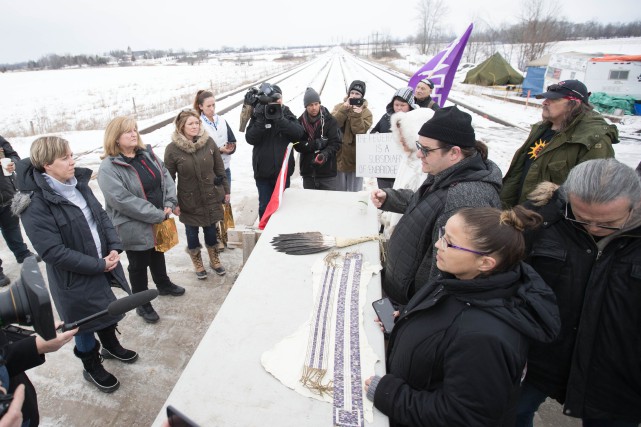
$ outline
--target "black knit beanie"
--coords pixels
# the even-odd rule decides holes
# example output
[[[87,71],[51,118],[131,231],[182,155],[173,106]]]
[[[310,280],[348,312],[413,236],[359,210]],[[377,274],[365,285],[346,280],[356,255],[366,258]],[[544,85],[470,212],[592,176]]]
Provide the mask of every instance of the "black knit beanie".
[[[360,92],[363,97],[365,96],[366,86],[365,82],[358,80],[354,80],[350,85],[347,94],[353,90]]]
[[[471,124],[472,119],[469,114],[459,110],[456,105],[440,109],[435,112],[432,118],[425,123],[421,128],[419,132],[420,136],[428,137],[449,145],[455,145],[461,147],[474,147],[476,141],[475,132]]]
[[[308,87],[304,95],[304,107],[306,107],[310,104],[317,102],[320,103],[320,97],[318,93],[312,88]]]

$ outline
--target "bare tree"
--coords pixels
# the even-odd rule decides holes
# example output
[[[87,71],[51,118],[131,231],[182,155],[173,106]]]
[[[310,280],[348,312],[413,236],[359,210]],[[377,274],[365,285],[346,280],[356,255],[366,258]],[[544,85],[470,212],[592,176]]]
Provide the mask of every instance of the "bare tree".
[[[432,51],[434,47],[440,39],[441,31],[441,23],[444,17],[447,15],[448,9],[444,0],[419,0],[417,6],[418,18],[419,22],[417,34],[417,42],[420,54],[426,54]]]
[[[551,0],[533,0],[524,4],[522,14],[520,18],[520,24],[513,33],[516,42],[520,44],[519,60],[518,65],[520,69],[524,69],[529,61],[537,58],[543,55],[550,46],[556,41],[561,39],[563,26],[556,18],[559,14],[559,3],[555,3]]]

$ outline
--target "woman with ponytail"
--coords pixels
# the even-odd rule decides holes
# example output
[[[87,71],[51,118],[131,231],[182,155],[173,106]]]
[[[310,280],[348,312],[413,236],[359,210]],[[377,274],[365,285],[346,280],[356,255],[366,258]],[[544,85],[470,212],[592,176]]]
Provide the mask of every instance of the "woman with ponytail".
[[[524,230],[537,227],[542,221],[539,215],[520,206],[504,212],[494,208],[464,208],[453,215],[439,232],[440,237],[435,244],[437,268],[443,273],[418,291],[401,311],[389,339],[387,354],[387,375],[366,380],[367,397],[373,400],[375,406],[389,417],[391,426],[506,426],[514,424],[515,405],[524,371],[530,341],[549,342],[555,338],[560,328],[559,316],[553,292],[533,269],[522,261],[525,255]]]

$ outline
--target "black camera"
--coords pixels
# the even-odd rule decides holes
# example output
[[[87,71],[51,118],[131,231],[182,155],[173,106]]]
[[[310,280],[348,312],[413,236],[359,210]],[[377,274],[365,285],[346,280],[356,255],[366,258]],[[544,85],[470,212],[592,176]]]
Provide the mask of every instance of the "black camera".
[[[265,105],[269,104],[274,103],[281,98],[281,94],[277,91],[274,88],[271,84],[265,82],[260,85],[259,90],[253,87],[249,89],[245,95],[244,102],[245,104],[250,105],[254,108],[260,104]]]
[[[7,291],[0,293],[0,326],[3,327],[13,323],[29,326],[33,326],[36,333],[46,340],[56,338],[56,331],[49,293],[46,287],[35,257],[31,256],[24,260],[19,279],[12,284]]]
[[[282,111],[282,105],[277,103],[270,103],[265,106],[265,118],[268,119],[277,119],[281,118],[283,114]]]
[[[353,106],[362,106],[364,102],[364,99],[362,98],[349,98],[349,104]]]

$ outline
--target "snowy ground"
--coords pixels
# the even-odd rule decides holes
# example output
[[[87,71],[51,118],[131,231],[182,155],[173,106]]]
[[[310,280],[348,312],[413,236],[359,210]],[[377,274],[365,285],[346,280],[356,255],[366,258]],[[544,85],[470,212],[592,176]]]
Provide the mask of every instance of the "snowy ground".
[[[111,112],[113,102],[122,98],[127,105],[133,95],[140,104],[162,102],[181,87],[188,87],[192,92],[223,80],[230,89],[241,85],[248,77],[244,67],[208,64],[194,67],[143,67],[67,70],[44,72],[7,73],[0,76],[0,102],[4,113],[0,126],[0,133],[8,129],[14,132],[24,129],[24,121],[30,112],[40,112],[44,115],[62,113],[81,118],[88,109],[91,116]],[[303,112],[302,94],[308,85],[319,89],[326,64],[337,64],[345,56],[345,80],[334,67],[321,95],[322,103],[330,110],[345,97],[345,85],[354,79],[364,79],[367,84],[366,98],[373,113],[375,124],[384,112],[394,90],[362,70],[344,51],[338,49],[330,52],[295,77],[279,83],[283,91],[285,102],[297,116]],[[473,124],[478,137],[488,143],[491,157],[505,173],[515,150],[526,139],[528,126],[540,119],[540,109],[533,106],[528,107],[490,98],[483,94],[488,90],[457,83],[449,96],[516,124],[519,128],[507,128],[474,114]],[[237,223],[251,226],[256,221],[257,197],[251,163],[251,147],[244,141],[244,134],[237,131],[240,109],[236,108],[225,115],[238,140],[238,148],[232,159],[232,203]],[[57,133],[70,141],[74,153],[87,153],[79,157],[76,165],[97,170],[100,162],[103,130]],[[69,384],[57,385],[63,388],[72,387],[71,394],[80,397],[73,401],[80,406],[86,399],[93,410],[104,405],[101,397],[78,377],[79,362],[72,357],[70,349],[64,349],[52,359],[73,367]],[[52,382],[56,377],[56,371],[49,371],[48,363],[32,375],[46,405],[47,425],[81,425],[70,421],[61,423],[53,396],[60,392]],[[166,254],[170,276],[189,283],[194,282],[187,255],[181,250],[174,249]],[[641,161],[641,141],[630,139],[615,146],[616,157],[633,168]],[[177,327],[166,330],[160,325],[142,325],[140,340],[163,342],[174,340]],[[169,125],[142,137],[144,142],[153,145],[161,157],[173,131],[173,125]],[[215,305],[202,283],[193,284],[192,295],[199,295],[217,307],[224,299],[223,289],[229,290],[231,283],[226,282],[222,287],[218,287]],[[47,81],[60,100],[44,102],[37,94],[25,92],[30,85],[40,85]],[[0,239],[0,256],[4,261],[5,272],[12,278],[17,278],[18,268],[4,241]],[[145,385],[159,390],[148,391],[154,396],[169,392],[171,381],[181,370],[181,363],[170,367],[176,371],[168,373],[160,366],[154,367],[166,375],[165,388],[150,384]],[[26,157],[34,136],[17,136],[8,138],[20,155]],[[641,128],[641,117],[626,117],[620,127],[622,133],[633,137]],[[160,304],[163,311],[184,327],[185,321],[180,319],[180,309],[165,298]],[[223,256],[223,261],[233,266],[230,279],[240,270],[238,249]],[[283,68],[266,62],[262,66],[255,63],[253,71],[261,67],[263,75],[251,75],[256,80]],[[188,321],[208,325],[214,315],[210,312]],[[155,414],[152,407],[147,411],[154,416],[136,419],[143,425],[152,421]],[[142,368],[121,375],[152,375]],[[145,398],[145,387],[132,395],[130,399]],[[139,326],[140,320],[134,315],[125,320]],[[101,200],[102,195],[94,180],[91,186]],[[302,187],[300,178],[294,178],[291,186]],[[118,407],[118,401],[108,400],[107,407]],[[375,180],[367,179],[366,188],[372,188]],[[184,348],[187,359],[192,343]],[[74,105],[78,108],[69,114],[69,105]],[[112,108],[123,115],[120,105]],[[164,401],[157,402],[156,413]],[[88,108],[102,101],[104,105]]]

